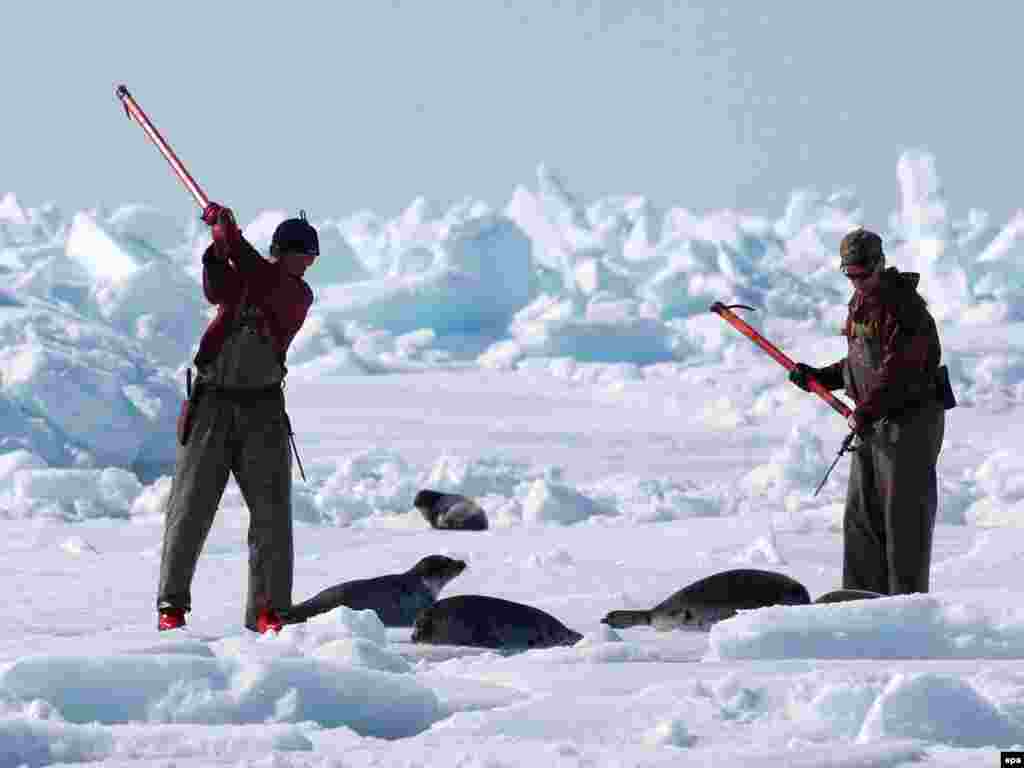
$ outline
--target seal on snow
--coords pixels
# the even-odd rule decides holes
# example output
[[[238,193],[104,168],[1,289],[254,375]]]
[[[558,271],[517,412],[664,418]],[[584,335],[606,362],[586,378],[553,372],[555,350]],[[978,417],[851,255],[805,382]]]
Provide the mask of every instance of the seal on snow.
[[[521,650],[573,645],[583,637],[580,633],[568,628],[554,617],[534,607],[494,597],[477,595],[460,595],[440,600],[417,617],[412,638],[413,643],[471,646],[508,650]]]
[[[433,528],[452,530],[487,530],[488,520],[485,511],[473,500],[460,494],[444,493],[427,489],[419,490],[414,500],[413,504]]]
[[[431,555],[421,559],[418,563],[406,572],[344,582],[326,589],[301,603],[292,606],[282,617],[287,624],[298,623],[342,605],[354,610],[373,609],[384,625],[402,627],[413,626],[418,612],[435,604],[440,591],[467,567],[466,562],[441,555]]]
[[[677,629],[708,630],[712,624],[736,614],[738,610],[780,605],[805,605],[811,602],[808,591],[802,584],[781,573],[754,569],[737,569],[718,573],[697,581],[676,592],[650,610],[620,610],[610,612],[601,622],[615,628],[624,628],[650,625],[660,631]]]

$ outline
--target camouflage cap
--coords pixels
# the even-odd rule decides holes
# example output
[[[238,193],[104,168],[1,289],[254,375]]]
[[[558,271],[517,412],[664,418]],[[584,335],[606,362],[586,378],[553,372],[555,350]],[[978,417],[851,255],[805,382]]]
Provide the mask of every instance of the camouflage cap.
[[[877,234],[862,228],[858,228],[845,235],[840,244],[841,267],[856,266],[871,267],[878,263],[884,256],[881,237]]]

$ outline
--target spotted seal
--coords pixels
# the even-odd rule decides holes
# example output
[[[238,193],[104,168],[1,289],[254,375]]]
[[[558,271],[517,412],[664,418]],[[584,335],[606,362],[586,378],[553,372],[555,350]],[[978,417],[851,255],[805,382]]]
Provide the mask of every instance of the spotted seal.
[[[373,609],[385,626],[409,627],[413,625],[417,614],[422,610],[435,604],[440,591],[467,567],[466,562],[441,555],[431,555],[423,558],[407,572],[344,582],[326,589],[291,608],[282,617],[285,623],[298,623],[343,605],[354,610]]]
[[[808,591],[802,584],[781,573],[754,569],[737,569],[718,573],[697,581],[676,592],[650,610],[620,610],[610,612],[601,622],[615,628],[625,628],[649,625],[660,631],[677,629],[708,630],[712,624],[736,614],[738,610],[778,605],[805,605],[811,602]]]
[[[443,599],[421,612],[416,619],[412,639],[414,643],[470,646],[517,651],[531,649],[573,645],[583,637],[580,633],[568,628],[553,616],[534,607],[494,597],[478,595],[460,595]]]
[[[487,530],[488,520],[485,511],[473,500],[463,495],[424,489],[419,491],[414,499],[413,504],[433,528],[451,530]]]

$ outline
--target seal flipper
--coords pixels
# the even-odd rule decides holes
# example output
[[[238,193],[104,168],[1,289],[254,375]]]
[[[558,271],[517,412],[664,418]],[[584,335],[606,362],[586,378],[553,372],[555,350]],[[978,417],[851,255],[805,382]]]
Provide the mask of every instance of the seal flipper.
[[[618,629],[627,628],[637,626],[649,626],[652,622],[652,610],[617,610],[609,613],[600,622]]]
[[[866,590],[850,589],[839,589],[819,596],[814,602],[816,604],[828,604],[861,600],[881,598],[887,596],[880,593]]]
[[[346,590],[347,584],[340,584],[323,590],[312,597],[300,603],[296,604],[281,614],[282,620],[286,624],[302,623],[313,617],[330,611],[346,602]]]

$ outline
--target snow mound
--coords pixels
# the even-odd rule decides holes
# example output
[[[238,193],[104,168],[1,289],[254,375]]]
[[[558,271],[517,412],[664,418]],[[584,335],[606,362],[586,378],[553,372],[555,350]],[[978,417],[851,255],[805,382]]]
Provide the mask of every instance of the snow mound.
[[[347,727],[363,735],[392,739],[417,734],[446,715],[435,694],[412,678],[404,659],[387,651],[383,628],[373,611],[351,612],[341,608],[338,615],[319,621],[311,632],[302,625],[289,626],[278,636],[231,637],[214,644],[217,656],[187,652],[161,653],[159,647],[152,651],[108,656],[31,656],[19,658],[0,671],[0,696],[8,707],[45,703],[51,720],[95,727],[133,723],[195,724],[199,726],[316,723],[325,728]],[[308,749],[308,742],[286,729],[277,734],[292,734],[291,740]],[[119,690],[119,696],[108,696],[111,689]]]
[[[955,677],[933,674],[908,675],[896,674],[871,708],[856,739],[857,743],[867,743],[884,739],[916,739],[963,747],[1003,747],[1024,743],[1024,726],[1008,717],[991,701],[967,682]]]
[[[777,606],[742,612],[732,618],[718,623],[711,628],[708,659],[861,658],[892,659],[927,658],[1012,658],[1024,653],[1024,618],[1011,612],[996,613],[981,606],[953,602],[937,596],[914,594],[851,602],[801,606]]]

